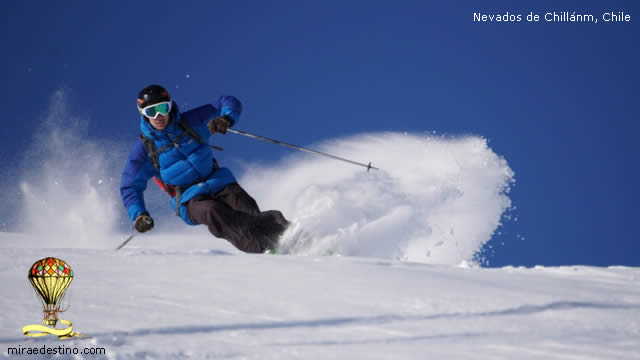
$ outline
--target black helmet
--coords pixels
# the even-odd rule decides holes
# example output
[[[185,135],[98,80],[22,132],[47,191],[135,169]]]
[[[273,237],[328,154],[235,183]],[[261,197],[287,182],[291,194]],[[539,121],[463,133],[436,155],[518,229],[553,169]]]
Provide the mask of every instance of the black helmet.
[[[171,101],[170,95],[166,89],[159,85],[149,85],[140,91],[138,95],[137,104],[138,108],[143,108],[147,106],[161,102],[167,101]]]

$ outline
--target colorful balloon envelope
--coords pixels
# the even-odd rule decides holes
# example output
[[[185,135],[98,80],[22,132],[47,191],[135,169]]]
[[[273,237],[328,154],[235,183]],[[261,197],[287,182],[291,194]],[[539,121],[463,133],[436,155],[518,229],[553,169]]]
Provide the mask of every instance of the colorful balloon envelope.
[[[44,321],[44,325],[55,327],[58,319],[57,313],[66,310],[63,306],[67,289],[73,278],[73,272],[70,266],[62,260],[52,257],[48,257],[37,261],[31,266],[28,276],[30,282],[35,291],[41,299],[43,305]]]

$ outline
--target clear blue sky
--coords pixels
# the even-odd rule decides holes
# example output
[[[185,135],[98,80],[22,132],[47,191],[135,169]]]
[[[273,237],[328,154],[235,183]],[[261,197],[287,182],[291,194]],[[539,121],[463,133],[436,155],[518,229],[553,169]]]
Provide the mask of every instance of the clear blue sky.
[[[638,148],[640,89],[639,55],[640,7],[637,2],[531,2],[527,5],[505,1],[463,2],[387,1],[236,1],[118,1],[10,2],[3,6],[0,69],[3,81],[0,97],[4,128],[0,135],[1,168],[15,165],[15,155],[25,151],[54,91],[63,88],[68,92],[72,111],[90,117],[89,135],[96,138],[135,139],[139,120],[133,104],[140,88],[150,83],[164,84],[183,108],[203,104],[222,94],[236,95],[246,105],[240,128],[300,145],[344,135],[377,131],[422,132],[426,130],[449,134],[476,134],[488,138],[494,151],[505,157],[516,174],[517,183],[510,195],[520,221],[508,223],[493,243],[505,242],[491,259],[491,265],[618,264],[640,266],[640,237],[636,228],[640,214]],[[525,16],[531,11],[543,15],[548,11],[590,13],[601,19],[596,23],[474,23],[472,13],[503,14],[508,12]],[[274,161],[290,150],[253,141],[222,139],[224,149],[250,161]],[[624,11],[632,16],[629,23],[602,23],[601,15],[608,11]],[[525,236],[525,241],[517,240],[516,233]]]

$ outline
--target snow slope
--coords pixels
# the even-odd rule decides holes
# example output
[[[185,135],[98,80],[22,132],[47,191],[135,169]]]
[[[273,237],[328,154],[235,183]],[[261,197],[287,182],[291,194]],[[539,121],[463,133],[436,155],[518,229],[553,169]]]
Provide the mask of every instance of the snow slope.
[[[221,241],[214,241],[204,234],[139,236],[124,250],[40,248],[41,240],[26,235],[3,233],[0,238],[4,258],[0,265],[0,308],[0,358],[12,358],[7,349],[45,346],[74,348],[105,347],[107,355],[83,357],[100,359],[483,359],[640,359],[640,269],[619,267],[599,268],[578,266],[549,268],[511,268],[491,269],[403,262],[395,260],[341,256],[252,255],[240,253]],[[73,322],[75,329],[94,338],[84,340],[59,340],[49,337],[25,341],[20,330],[22,326],[41,322],[40,307],[25,275],[31,263],[45,256],[56,256],[68,262],[76,274],[71,286],[71,308],[61,316]],[[74,359],[69,354],[58,359]]]
[[[10,349],[41,347],[79,349],[104,346],[107,355],[85,357],[100,359],[426,359],[640,359],[640,270],[636,268],[595,268],[587,267],[482,269],[482,250],[514,208],[508,196],[515,175],[505,160],[490,149],[485,139],[477,136],[446,138],[432,134],[373,133],[327,141],[310,147],[365,163],[370,161],[382,170],[373,172],[324,158],[295,152],[278,164],[246,164],[251,171],[236,171],[241,183],[258,201],[262,209],[279,208],[295,225],[283,236],[284,247],[294,255],[251,255],[240,253],[224,241],[211,237],[203,227],[187,227],[168,209],[166,195],[153,187],[145,193],[146,204],[157,223],[152,235],[138,235],[123,251],[113,251],[131,225],[119,198],[119,175],[131,141],[124,144],[89,139],[85,120],[68,113],[64,91],[58,91],[28,154],[20,154],[25,169],[14,169],[0,179],[4,188],[20,190],[2,192],[0,247],[3,257],[0,267],[0,358],[11,358]],[[73,321],[75,331],[90,335],[91,339],[60,341],[52,337],[24,340],[21,327],[42,322],[41,308],[25,276],[31,264],[48,255],[66,260],[74,270],[69,309],[61,318]],[[223,165],[234,162],[217,153]]]

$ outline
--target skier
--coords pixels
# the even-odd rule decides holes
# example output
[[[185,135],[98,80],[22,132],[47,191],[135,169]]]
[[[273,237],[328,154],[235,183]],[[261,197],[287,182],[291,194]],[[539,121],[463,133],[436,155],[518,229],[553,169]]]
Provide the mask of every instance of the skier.
[[[278,238],[289,224],[280,211],[274,210],[261,212],[256,202],[237,182],[231,171],[218,165],[207,142],[208,137],[216,133],[226,134],[227,129],[237,123],[241,112],[242,105],[234,96],[221,96],[215,104],[209,104],[181,113],[165,88],[158,85],[150,85],[141,90],[138,96],[137,107],[140,114],[141,141],[137,142],[132,149],[122,174],[120,191],[122,199],[136,230],[142,233],[152,229],[155,223],[146,208],[143,196],[148,180],[153,177],[160,187],[171,196],[171,204],[177,215],[190,225],[205,224],[214,236],[228,240],[238,249],[251,253],[271,252],[275,250]]]

